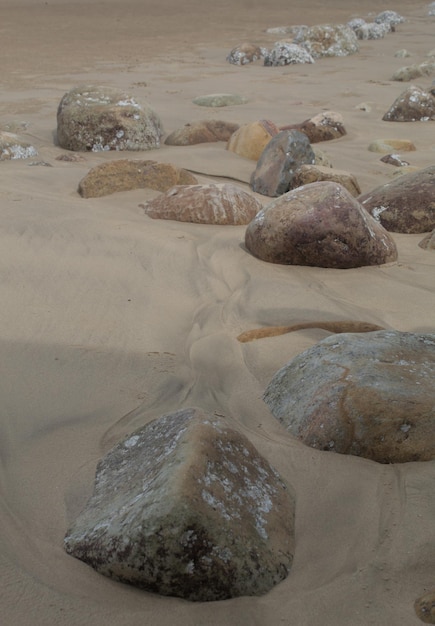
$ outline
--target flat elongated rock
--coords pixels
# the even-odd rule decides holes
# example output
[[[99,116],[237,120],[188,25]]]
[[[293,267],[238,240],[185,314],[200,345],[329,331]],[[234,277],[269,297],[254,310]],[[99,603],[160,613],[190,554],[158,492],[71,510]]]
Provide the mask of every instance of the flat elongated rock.
[[[352,196],[357,197],[362,193],[358,182],[355,176],[352,174],[343,170],[334,169],[330,167],[324,167],[317,165],[310,165],[306,164],[300,166],[296,171],[292,180],[290,188],[294,189],[300,186],[320,181],[329,181],[338,183],[344,187]]]
[[[389,231],[404,233],[421,233],[431,231],[435,226],[435,166],[431,166],[422,170],[405,174],[396,179],[358,197],[359,201],[365,209]]]
[[[86,507],[67,532],[65,542],[66,551],[108,577],[165,595],[177,596],[194,601],[213,601],[245,595],[262,595],[287,576],[291,567],[294,549],[294,500],[288,488],[270,465],[258,452],[246,437],[228,426],[226,421],[196,409],[184,409],[155,420],[129,436],[111,450],[98,464],[93,494]]]
[[[171,188],[164,194],[152,200],[143,206],[146,214],[155,219],[165,219],[205,224],[236,225],[248,224],[262,207],[256,198],[235,185],[227,183],[223,184],[195,185],[178,185]]]
[[[228,141],[234,132],[239,128],[239,124],[232,123],[219,120],[203,120],[198,122],[186,123],[183,127],[172,132],[165,140],[165,145],[177,145],[181,146],[220,141]]]
[[[199,106],[214,107],[221,107],[235,105],[245,104],[248,100],[246,98],[237,94],[219,93],[214,94],[209,94],[201,96],[196,97],[193,101],[193,103]]]
[[[388,111],[384,115],[382,119],[386,121],[406,122],[429,121],[435,118],[435,98],[430,92],[426,91],[415,85],[411,85],[408,89],[403,92],[393,103]]]
[[[278,127],[270,120],[260,120],[255,122],[242,125],[230,138],[227,145],[228,150],[246,158],[257,161],[260,157],[265,147],[269,142],[279,131]]]
[[[85,177],[80,181],[78,189],[81,196],[86,198],[93,197],[99,197],[116,192],[125,191],[147,187],[161,192],[166,191],[175,185],[195,184],[199,181],[188,171],[168,163],[160,163],[150,160],[131,160],[123,159],[101,164],[91,169]]]
[[[382,153],[386,154],[391,153],[392,150],[399,151],[415,151],[416,149],[415,144],[409,140],[399,139],[379,139],[370,143],[368,147],[369,151]]]
[[[159,147],[163,131],[160,119],[153,109],[146,103],[140,103],[133,97],[117,89],[103,86],[87,85],[73,88],[63,96],[59,104],[57,114],[57,137],[59,145],[63,148],[75,151],[138,150],[146,150]]]
[[[360,456],[383,463],[397,463],[435,459],[435,388],[433,384],[435,373],[435,334],[418,334],[395,331],[378,331],[373,333],[332,335],[296,357],[276,373],[266,390],[264,398],[272,413],[296,437],[307,445],[317,449]]]
[[[429,76],[435,72],[435,63],[431,62],[426,62],[424,63],[411,65],[400,68],[392,75],[392,80],[406,82],[422,76]]]
[[[248,250],[255,256],[265,261],[284,264],[339,268],[343,269],[371,265],[378,265],[397,260],[396,246],[390,234],[365,211],[359,203],[342,185],[331,182],[315,182],[288,192],[264,207],[247,227],[245,235],[245,243]]]
[[[279,131],[264,148],[250,181],[250,186],[255,192],[272,197],[278,196],[287,192],[291,187],[293,178],[297,169],[304,163],[314,163],[315,155],[305,134],[297,130]]]

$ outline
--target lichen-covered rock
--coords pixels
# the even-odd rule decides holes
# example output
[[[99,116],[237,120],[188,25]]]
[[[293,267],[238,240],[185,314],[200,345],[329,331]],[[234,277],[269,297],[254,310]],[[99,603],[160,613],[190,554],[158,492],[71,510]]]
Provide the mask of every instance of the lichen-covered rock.
[[[269,52],[265,48],[249,42],[244,42],[231,50],[226,59],[230,63],[236,65],[245,65],[256,61],[264,57]]]
[[[165,595],[181,597],[193,601],[214,601],[245,595],[262,595],[287,576],[291,567],[294,549],[294,497],[277,473],[243,434],[230,427],[225,420],[196,409],[184,409],[161,417],[127,437],[110,451],[98,464],[93,494],[84,510],[73,523],[65,537],[66,551],[108,577]]]
[[[26,141],[14,133],[5,131],[0,131],[0,161],[32,158],[38,155],[37,149]]]
[[[356,18],[348,22],[348,26],[352,28],[356,35],[359,40],[366,40],[379,39],[384,37],[387,33],[391,31],[390,25],[386,23],[367,22],[360,18]]]
[[[287,192],[291,187],[295,171],[304,163],[314,163],[315,156],[308,139],[306,135],[297,130],[279,131],[264,148],[250,180],[250,186],[255,192],[272,197],[278,196]]]
[[[418,334],[395,331],[377,331],[363,334],[352,333],[330,336],[299,355],[277,372],[265,391],[264,398],[272,413],[293,435],[307,445],[318,449],[359,456],[383,463],[397,463],[435,459],[435,388],[433,384],[435,373],[435,334]]]
[[[405,18],[398,13],[394,11],[390,10],[385,10],[378,14],[374,19],[375,22],[379,24],[388,24],[391,28],[405,21]]]
[[[138,150],[147,150],[159,147],[163,131],[160,119],[153,109],[146,103],[140,103],[133,97],[117,89],[103,86],[87,85],[73,88],[62,97],[57,110],[57,138],[59,145],[63,148],[75,151]]]
[[[223,184],[193,185],[176,185],[160,196],[142,205],[147,215],[155,219],[164,219],[205,224],[234,225],[241,225],[248,224],[262,207],[255,197],[233,184],[225,183]]]
[[[370,143],[368,147],[369,151],[388,154],[392,149],[398,151],[404,151],[408,152],[417,150],[415,144],[409,140],[399,139],[379,139]]]
[[[303,185],[321,181],[329,181],[337,183],[343,186],[352,196],[356,197],[361,194],[361,189],[355,176],[347,171],[335,169],[329,167],[325,167],[314,164],[314,165],[305,164],[300,166],[296,171],[291,182],[290,189],[294,189]]]
[[[422,76],[429,76],[435,72],[435,63],[431,62],[426,62],[419,64],[414,64],[409,66],[405,66],[396,71],[392,76],[392,80],[397,81],[406,82]]]
[[[246,158],[257,161],[260,157],[264,149],[269,142],[279,131],[278,127],[271,121],[263,119],[255,122],[241,125],[239,129],[233,133],[227,144],[228,150]]]
[[[419,242],[419,246],[424,249],[431,250],[435,250],[435,228],[433,231],[429,233]]]
[[[428,91],[426,91],[415,85],[411,85],[395,100],[388,111],[384,115],[382,119],[386,121],[406,122],[427,121],[435,119],[435,97]]]
[[[343,269],[371,265],[378,265],[397,260],[397,251],[394,241],[387,231],[370,216],[365,211],[353,196],[341,185],[331,182],[315,182],[288,192],[264,207],[247,227],[245,235],[245,243],[248,250],[255,256],[265,261],[284,264],[337,268]]]
[[[352,28],[344,24],[324,24],[322,25],[317,25],[301,31],[295,35],[294,43],[298,44],[307,50],[314,59],[322,57],[345,56],[358,52],[359,48],[357,36]]]
[[[293,124],[280,127],[283,130],[296,129],[306,134],[311,144],[336,139],[346,135],[346,129],[345,129],[342,115],[333,111],[324,111],[301,123]]]
[[[239,128],[239,124],[218,120],[203,120],[195,122],[187,123],[183,127],[172,132],[165,140],[165,145],[176,145],[180,146],[193,145],[201,143],[224,141],[228,141],[234,132]]]
[[[92,168],[79,184],[78,190],[81,196],[86,198],[104,196],[115,192],[126,191],[134,189],[149,188],[163,192],[176,185],[190,185],[198,182],[195,176],[188,171],[168,163],[160,163],[150,160],[130,160],[124,159],[101,164]]]
[[[313,58],[306,49],[294,43],[288,42],[276,42],[273,47],[264,57],[264,66],[282,66],[292,64],[314,63],[315,62]]]
[[[435,226],[435,165],[430,167],[403,175],[393,181],[380,186],[362,195],[358,199],[364,208],[389,231],[404,233],[421,233],[431,231]]]
[[[218,93],[214,94],[209,94],[201,96],[194,98],[193,103],[199,106],[212,107],[222,107],[234,105],[239,105],[244,104],[248,101],[246,98],[238,94]]]

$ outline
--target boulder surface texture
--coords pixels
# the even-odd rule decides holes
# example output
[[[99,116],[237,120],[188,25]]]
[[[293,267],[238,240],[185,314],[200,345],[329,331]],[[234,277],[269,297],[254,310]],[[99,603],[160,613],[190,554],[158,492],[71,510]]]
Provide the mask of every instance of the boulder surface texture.
[[[307,445],[317,449],[360,456],[382,463],[395,463],[435,459],[435,334],[418,334],[395,331],[377,331],[363,334],[344,334],[330,336],[299,355],[277,372],[267,387],[264,398],[272,413],[296,437]]]
[[[194,601],[213,601],[244,595],[262,595],[287,576],[291,567],[294,544],[294,500],[288,488],[275,471],[244,435],[233,429],[222,419],[197,409],[185,409],[160,417],[129,436],[111,450],[98,464],[94,492],[86,507],[67,532],[64,545],[68,552],[108,577],[165,595],[177,596]]]
[[[267,262],[295,265],[303,265],[344,269],[372,265],[378,265],[397,260],[397,248],[390,234],[364,210],[356,199],[341,184],[324,181],[305,185],[285,194],[268,204],[259,212],[248,226],[245,235],[245,246],[255,256]]]
[[[57,138],[59,145],[63,148],[75,151],[87,151],[130,150],[141,151],[159,147],[163,131],[160,119],[153,109],[147,103],[140,103],[129,95],[117,89],[104,86],[87,85],[73,88],[62,97],[57,110]]]

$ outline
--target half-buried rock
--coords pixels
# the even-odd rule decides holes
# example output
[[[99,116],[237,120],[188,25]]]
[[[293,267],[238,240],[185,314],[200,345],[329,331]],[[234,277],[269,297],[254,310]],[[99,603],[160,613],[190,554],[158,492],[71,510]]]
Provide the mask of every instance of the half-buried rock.
[[[93,197],[99,197],[117,192],[143,188],[149,188],[163,192],[177,184],[194,184],[198,182],[195,176],[186,170],[177,167],[169,163],[161,163],[151,160],[135,160],[121,159],[98,165],[91,169],[85,177],[80,181],[78,189],[81,196],[86,198]]]
[[[267,461],[262,457],[246,437],[229,426],[224,420],[195,409],[184,409],[155,420],[126,438],[109,452],[98,464],[93,494],[86,507],[68,531],[65,540],[66,551],[108,577],[165,595],[177,596],[194,601],[214,601],[245,595],[262,595],[287,576],[291,567],[294,549],[294,500],[287,487]]]
[[[235,185],[228,183],[222,184],[194,185],[176,185],[160,196],[142,205],[147,215],[155,219],[164,219],[205,224],[232,225],[241,225],[248,224],[262,207],[259,201],[253,196]]]
[[[293,435],[307,445],[317,449],[359,456],[383,463],[394,463],[433,460],[435,456],[435,334],[418,334],[395,331],[378,331],[369,333],[332,335],[300,354],[276,373],[266,390],[264,398],[272,413]]]
[[[132,150],[137,151],[147,150],[159,147],[163,131],[160,119],[153,109],[146,103],[141,103],[131,96],[117,89],[103,86],[88,85],[73,88],[63,96],[58,107],[57,116],[57,137],[59,145],[63,148],[76,151]]]
[[[397,260],[397,248],[391,236],[375,219],[371,217],[343,186],[337,183],[327,181],[307,184],[281,196],[264,207],[247,227],[245,235],[245,243],[248,250],[255,256],[265,261],[282,264],[314,266],[345,269],[386,263]]]
[[[380,186],[358,197],[359,201],[365,209],[389,231],[412,234],[427,232],[435,228],[435,166],[432,165],[424,169],[404,175],[393,181]]]

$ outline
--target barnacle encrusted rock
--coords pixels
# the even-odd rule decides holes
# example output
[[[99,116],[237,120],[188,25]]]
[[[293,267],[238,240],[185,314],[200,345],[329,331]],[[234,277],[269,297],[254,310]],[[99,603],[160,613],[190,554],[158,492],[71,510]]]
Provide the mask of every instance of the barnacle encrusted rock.
[[[37,156],[38,153],[35,147],[14,133],[0,130],[0,161],[31,158]]]
[[[435,119],[435,98],[430,91],[426,91],[415,85],[410,85],[402,94],[398,96],[389,109],[383,116],[383,121],[409,122],[424,121],[429,121]]]
[[[294,43],[298,44],[307,50],[314,59],[322,57],[341,56],[346,56],[355,53],[359,50],[358,40],[354,31],[350,26],[343,24],[324,24],[313,26],[299,31],[295,36]]]
[[[277,372],[267,387],[264,398],[272,413],[293,435],[307,445],[317,449],[360,456],[382,463],[395,463],[435,459],[435,388],[433,384],[435,373],[435,334],[422,334],[393,331],[377,331],[363,334],[349,333],[329,337],[300,354]]]
[[[301,46],[291,42],[280,42],[276,42],[273,47],[264,57],[264,66],[280,66],[292,64],[302,64],[307,63],[311,64],[315,62],[313,57]]]
[[[244,435],[230,427],[226,420],[190,407],[162,416],[127,437],[110,451],[98,464],[94,492],[86,507],[67,532],[65,539],[66,551],[108,577],[165,595],[177,596],[194,601],[213,601],[245,595],[262,595],[287,576],[291,567],[294,549],[294,499],[290,489]]]
[[[59,104],[57,114],[57,139],[60,146],[66,149],[78,151],[135,150],[146,150],[159,147],[163,131],[160,119],[153,109],[146,103],[141,103],[131,96],[117,89],[105,86],[86,85],[73,88],[63,96]]]

